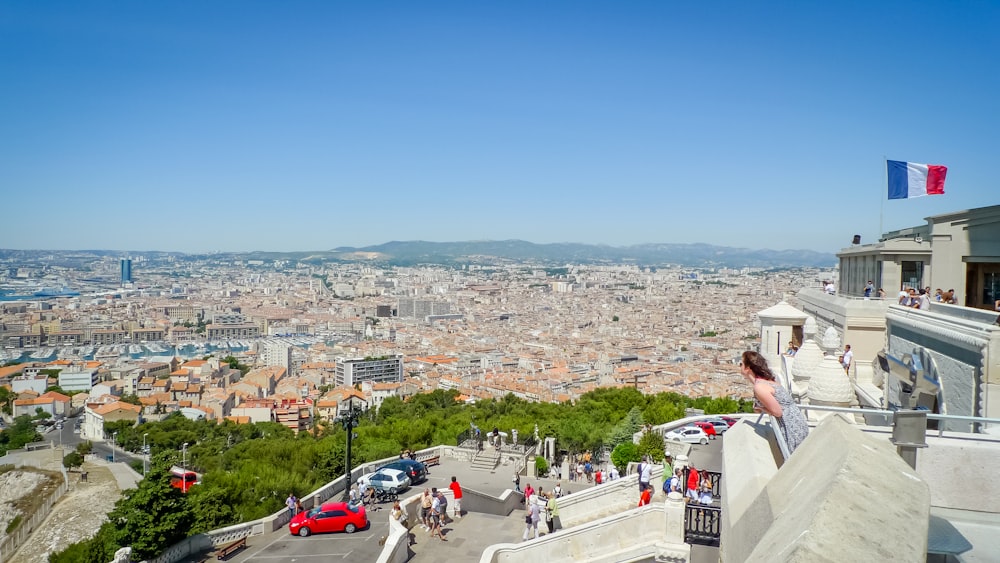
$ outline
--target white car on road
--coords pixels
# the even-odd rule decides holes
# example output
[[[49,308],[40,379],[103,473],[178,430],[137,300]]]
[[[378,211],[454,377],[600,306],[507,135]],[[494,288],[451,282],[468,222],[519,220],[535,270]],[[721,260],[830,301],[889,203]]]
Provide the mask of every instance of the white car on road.
[[[410,487],[410,479],[403,471],[390,468],[383,468],[378,471],[364,475],[359,480],[377,489],[393,493],[399,493],[406,490]]]
[[[708,436],[702,429],[692,426],[686,426],[666,433],[663,437],[667,440],[696,444],[708,445]]]

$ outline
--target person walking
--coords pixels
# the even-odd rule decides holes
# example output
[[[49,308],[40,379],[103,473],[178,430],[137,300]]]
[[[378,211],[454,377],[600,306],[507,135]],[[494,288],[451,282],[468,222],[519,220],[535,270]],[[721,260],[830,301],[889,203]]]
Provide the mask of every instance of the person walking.
[[[522,493],[520,486],[520,476],[519,474],[516,470],[513,475],[512,481],[515,486],[515,491],[520,493],[521,491]]]
[[[294,494],[290,493],[288,497],[285,502],[289,512],[289,516],[291,517],[295,516],[296,512],[296,507],[297,499]]]
[[[538,537],[538,525],[540,517],[539,507],[537,503],[529,503],[525,518],[526,527],[521,540],[526,541],[529,539],[529,533],[533,539]]]
[[[430,532],[430,537],[437,537],[443,541],[447,541],[442,529],[442,519],[440,498],[436,493],[432,493],[432,500],[430,516],[431,521]]]
[[[420,514],[424,530],[430,531],[432,529],[431,522],[431,510],[433,502],[431,495],[430,489],[426,488],[425,489],[421,498],[421,510]]]
[[[456,518],[461,518],[461,511],[462,489],[455,476],[452,476],[449,487],[453,494],[454,501],[455,505],[454,510],[454,514]]]
[[[699,473],[693,464],[688,466],[688,477],[686,487],[685,502],[693,501],[696,505],[699,501],[698,488],[700,482],[699,477]]]

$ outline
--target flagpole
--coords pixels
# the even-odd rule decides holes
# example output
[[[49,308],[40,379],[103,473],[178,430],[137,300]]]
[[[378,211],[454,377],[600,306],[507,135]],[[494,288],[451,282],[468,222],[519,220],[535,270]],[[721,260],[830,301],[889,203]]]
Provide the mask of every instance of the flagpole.
[[[884,204],[887,197],[880,197],[880,217],[878,237],[880,238],[884,231],[883,228],[883,222]],[[883,178],[882,189],[886,190],[888,185],[887,172],[887,157],[883,154]]]

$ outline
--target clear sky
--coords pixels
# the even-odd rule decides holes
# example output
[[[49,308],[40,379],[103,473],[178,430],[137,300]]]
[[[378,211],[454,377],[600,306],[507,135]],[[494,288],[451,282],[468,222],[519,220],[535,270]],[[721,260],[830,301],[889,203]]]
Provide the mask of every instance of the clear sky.
[[[858,233],[869,243],[882,231],[920,225],[926,216],[1000,203],[1000,186],[994,173],[1000,151],[1000,2],[584,2],[334,2],[144,2],[25,2],[0,3],[0,248],[212,251],[313,250],[405,240],[451,241],[512,239],[611,244],[703,242],[736,247],[836,251]],[[885,158],[948,165],[946,195],[886,202]]]

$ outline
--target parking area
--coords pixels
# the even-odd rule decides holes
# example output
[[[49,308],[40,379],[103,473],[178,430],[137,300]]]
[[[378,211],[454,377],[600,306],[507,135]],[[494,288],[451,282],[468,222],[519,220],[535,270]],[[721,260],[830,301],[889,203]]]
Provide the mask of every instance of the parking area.
[[[381,510],[369,512],[369,527],[351,534],[339,533],[313,535],[305,538],[290,535],[286,526],[275,532],[248,538],[247,548],[228,559],[233,562],[286,563],[333,559],[345,561],[375,562],[381,552],[381,539],[388,534],[388,514],[391,504],[384,503]],[[471,469],[468,464],[446,459],[441,465],[432,467],[426,482],[413,487],[402,496],[416,494],[426,487],[446,488],[452,475],[456,475],[462,486],[497,496],[510,486],[511,469],[502,465],[492,472]],[[446,557],[455,560],[467,560],[468,553],[486,545],[500,541],[509,534],[516,542],[522,529],[519,515],[515,515],[510,525],[507,518],[483,516],[495,529],[468,530],[470,537],[464,541],[461,527],[472,523],[459,521],[453,525],[453,540],[444,545],[449,546]],[[692,445],[690,461],[702,470],[721,471],[721,454],[725,435],[716,440],[710,440],[708,445]],[[522,477],[522,487],[528,482],[550,489],[557,481],[553,479],[534,479]],[[586,483],[570,483],[562,481],[563,488],[575,489],[594,486]],[[197,558],[188,558],[188,562],[215,561],[213,554],[209,553]],[[427,537],[418,530],[415,534],[416,541],[425,542]]]

